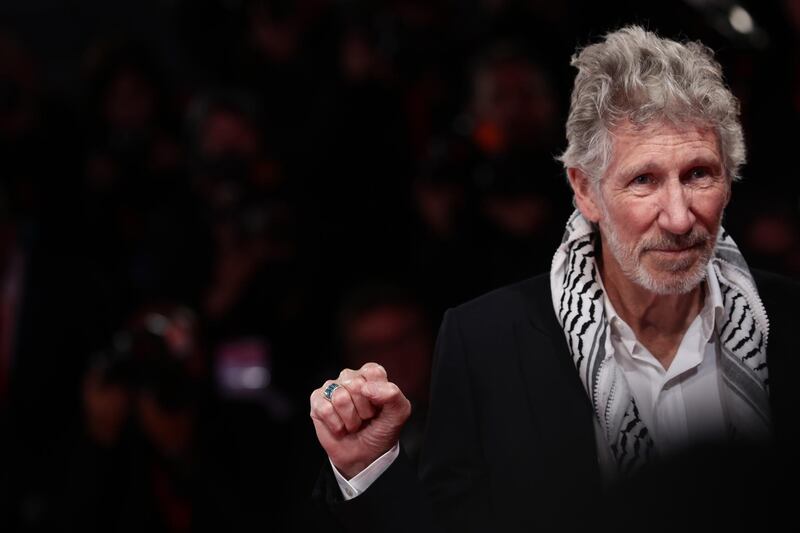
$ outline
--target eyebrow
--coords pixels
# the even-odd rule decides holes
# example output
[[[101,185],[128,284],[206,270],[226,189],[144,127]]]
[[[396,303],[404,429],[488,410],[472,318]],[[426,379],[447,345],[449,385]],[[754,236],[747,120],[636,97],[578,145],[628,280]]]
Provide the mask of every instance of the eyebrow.
[[[722,163],[718,158],[700,155],[698,155],[686,162],[682,168],[689,169],[697,167],[708,167],[715,171],[720,171],[722,168]],[[648,161],[637,165],[635,164],[621,169],[621,175],[626,176],[637,176],[654,172],[658,172],[662,170],[661,166],[651,161]]]

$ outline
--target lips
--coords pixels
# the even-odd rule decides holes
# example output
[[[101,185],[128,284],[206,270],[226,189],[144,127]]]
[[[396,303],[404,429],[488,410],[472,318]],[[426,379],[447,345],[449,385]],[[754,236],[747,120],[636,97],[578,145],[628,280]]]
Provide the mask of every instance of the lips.
[[[685,246],[676,247],[672,246],[668,247],[654,247],[648,248],[644,251],[655,252],[669,254],[677,254],[694,250],[697,250],[701,248],[705,245],[705,241],[696,242]]]
[[[695,246],[688,247],[676,249],[655,249],[647,250],[654,252],[670,254],[679,254],[685,252],[691,251],[699,248],[699,244]]]
[[[659,270],[674,272],[682,272],[694,266],[702,255],[704,249],[703,245],[696,245],[692,246],[679,248],[656,248],[650,249],[645,253],[649,259],[652,266]]]

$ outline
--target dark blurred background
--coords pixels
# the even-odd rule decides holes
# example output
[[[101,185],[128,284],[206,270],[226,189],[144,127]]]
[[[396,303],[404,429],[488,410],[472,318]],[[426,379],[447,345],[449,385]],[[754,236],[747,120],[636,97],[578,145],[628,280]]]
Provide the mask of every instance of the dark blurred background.
[[[800,278],[800,168],[793,159],[800,122],[800,1],[748,2],[693,0],[662,2],[567,0],[152,0],[126,1],[4,0],[0,6],[0,529],[4,531],[273,531],[336,530],[309,496],[323,459],[308,418],[308,394],[341,368],[379,360],[412,399],[416,412],[403,437],[407,450],[416,455],[424,419],[431,347],[443,310],[490,289],[547,270],[570,207],[570,195],[555,155],[564,149],[564,125],[572,77],[569,55],[613,28],[635,21],[670,37],[699,39],[715,49],[741,105],[750,153],[744,181],[736,185],[725,223],[752,265]]]

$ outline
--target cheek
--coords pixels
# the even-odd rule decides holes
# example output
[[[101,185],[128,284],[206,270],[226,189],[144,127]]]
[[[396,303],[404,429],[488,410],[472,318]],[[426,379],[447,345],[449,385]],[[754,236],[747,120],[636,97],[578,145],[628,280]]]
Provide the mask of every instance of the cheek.
[[[604,216],[607,225],[613,226],[618,234],[623,235],[639,235],[648,231],[654,224],[658,215],[658,208],[651,202],[641,201],[639,202],[626,202],[615,208],[605,210]]]
[[[694,206],[694,211],[696,216],[702,224],[710,228],[715,227],[719,224],[726,202],[726,195],[723,191],[700,196],[695,199]]]

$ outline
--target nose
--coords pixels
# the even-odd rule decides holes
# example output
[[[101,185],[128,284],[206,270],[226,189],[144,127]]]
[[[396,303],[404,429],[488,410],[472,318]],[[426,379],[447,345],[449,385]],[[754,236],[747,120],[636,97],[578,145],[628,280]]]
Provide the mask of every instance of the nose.
[[[696,218],[692,210],[691,191],[684,187],[679,183],[671,183],[665,187],[662,195],[658,223],[662,229],[676,235],[682,235],[688,233],[692,228],[696,220]]]

